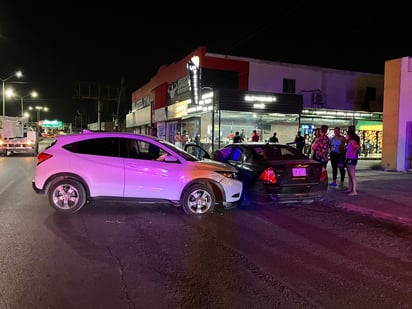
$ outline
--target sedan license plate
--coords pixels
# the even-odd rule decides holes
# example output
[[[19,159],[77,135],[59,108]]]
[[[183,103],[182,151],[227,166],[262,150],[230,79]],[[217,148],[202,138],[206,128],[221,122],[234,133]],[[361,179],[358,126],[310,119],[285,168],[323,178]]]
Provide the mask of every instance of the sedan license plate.
[[[302,177],[307,176],[306,172],[306,168],[294,168],[293,167],[292,172],[293,177]]]

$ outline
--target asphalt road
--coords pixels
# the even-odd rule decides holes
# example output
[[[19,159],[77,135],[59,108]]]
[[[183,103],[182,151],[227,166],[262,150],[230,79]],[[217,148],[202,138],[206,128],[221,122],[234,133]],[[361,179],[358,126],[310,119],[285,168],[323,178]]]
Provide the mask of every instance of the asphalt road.
[[[380,308],[410,308],[412,304],[412,234],[404,228],[336,209],[332,200],[318,205],[253,206],[215,213],[201,217],[187,216],[181,209],[166,205],[140,205],[110,201],[95,201],[73,216],[59,216],[48,204],[47,198],[35,194],[30,185],[35,166],[35,158],[20,155],[0,158],[0,308],[101,308]]]

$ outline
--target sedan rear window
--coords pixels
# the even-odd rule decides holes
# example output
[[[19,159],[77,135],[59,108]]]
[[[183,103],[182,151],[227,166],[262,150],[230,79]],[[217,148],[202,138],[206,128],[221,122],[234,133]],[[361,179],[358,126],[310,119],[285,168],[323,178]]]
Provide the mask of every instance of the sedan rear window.
[[[262,159],[269,160],[274,160],[297,159],[303,159],[307,158],[306,156],[299,152],[296,148],[291,146],[278,145],[270,144],[272,145],[267,145],[259,147],[255,147],[254,150],[258,157],[261,157]]]

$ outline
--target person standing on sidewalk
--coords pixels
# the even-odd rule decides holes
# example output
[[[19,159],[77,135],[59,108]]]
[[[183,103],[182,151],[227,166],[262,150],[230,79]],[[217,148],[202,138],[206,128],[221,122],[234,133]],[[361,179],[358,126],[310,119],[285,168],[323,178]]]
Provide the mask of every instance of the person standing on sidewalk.
[[[294,141],[297,149],[299,150],[299,152],[303,153],[303,150],[305,146],[305,138],[301,135],[301,131],[298,131],[296,136],[295,137]]]
[[[347,134],[345,137],[347,141],[345,160],[346,165],[348,174],[349,182],[348,189],[344,192],[349,194],[347,195],[353,196],[357,195],[357,185],[356,170],[356,166],[358,162],[358,157],[360,146],[358,142],[358,136],[354,130],[348,130]]]
[[[274,132],[272,137],[269,138],[269,142],[274,143],[279,143],[279,138],[278,140],[277,134],[278,133]]]
[[[320,138],[320,128],[316,128],[313,133],[310,145],[310,148],[308,154],[309,155],[311,159],[315,159],[315,151],[313,150],[313,146],[316,141],[319,136]]]
[[[174,143],[177,147],[182,148],[181,135],[179,131],[176,131],[174,138]]]
[[[234,136],[233,139],[233,143],[241,143],[242,141],[241,137],[240,136],[239,131],[236,131]]]
[[[360,144],[360,139],[359,135],[356,134],[356,129],[354,125],[350,125],[348,128],[348,132],[352,131],[354,133],[354,137],[357,143],[360,145],[361,143]]]
[[[244,142],[246,137],[245,138],[245,133],[244,129],[241,129],[240,135],[241,141],[242,142]]]
[[[257,132],[257,130],[253,130],[251,139],[253,143],[254,142],[259,142],[259,138],[260,140],[259,136]]]
[[[329,158],[330,147],[331,143],[329,138],[327,135],[328,130],[328,126],[326,125],[322,125],[319,132],[320,136],[316,138],[312,146],[312,150],[314,151],[314,155],[313,159],[322,163],[326,169]]]
[[[333,180],[330,184],[330,186],[336,187],[337,183],[338,169],[340,174],[340,180],[339,187],[342,188],[344,183],[346,171],[345,173],[345,147],[346,141],[344,137],[340,133],[340,128],[335,126],[334,131],[334,135],[331,139],[331,147],[330,158],[332,169],[332,174]]]
[[[186,144],[189,142],[189,136],[186,130],[183,130],[183,132],[181,136],[182,149],[185,149]]]

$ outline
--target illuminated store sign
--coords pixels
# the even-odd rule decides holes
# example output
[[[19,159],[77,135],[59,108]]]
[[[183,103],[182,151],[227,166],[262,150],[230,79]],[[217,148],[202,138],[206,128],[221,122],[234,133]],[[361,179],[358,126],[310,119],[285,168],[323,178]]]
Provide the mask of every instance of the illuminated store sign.
[[[189,104],[188,113],[190,114],[195,113],[199,113],[212,111],[213,107],[213,91],[212,91],[202,94],[202,95],[198,105],[193,104]],[[191,100],[190,103],[192,103]]]
[[[187,115],[188,111],[188,103],[187,101],[184,101],[168,106],[167,110],[168,118],[169,119],[179,118],[184,116]]]
[[[175,99],[180,100],[179,95],[185,94],[189,92],[190,88],[189,78],[190,77],[186,76],[168,85],[168,94],[170,99]]]
[[[265,109],[266,105],[262,103],[255,103],[254,105],[253,103],[253,108],[260,109]]]
[[[378,119],[382,118],[382,113],[379,113],[375,112],[375,113],[359,111],[343,111],[337,110],[317,109],[313,109],[305,108],[307,109],[303,109],[301,114],[304,116],[318,116],[334,118],[353,118],[374,119]]]
[[[201,79],[199,62],[199,58],[198,56],[194,56],[188,61],[187,66],[187,70],[189,75],[190,91],[192,104],[198,105],[199,104],[200,96],[200,90],[201,84],[200,79]]]
[[[217,110],[248,112],[256,112],[292,114],[301,114],[303,107],[303,102],[302,95],[274,93],[265,93],[242,91],[235,89],[226,88],[222,89],[217,88],[213,91],[203,93],[198,106],[194,107],[194,103],[189,105],[188,113],[203,112],[213,110],[213,108],[208,106],[214,105]]]
[[[276,102],[277,100],[277,98],[273,96],[264,96],[250,95],[246,95],[245,97],[245,101],[250,102]]]

